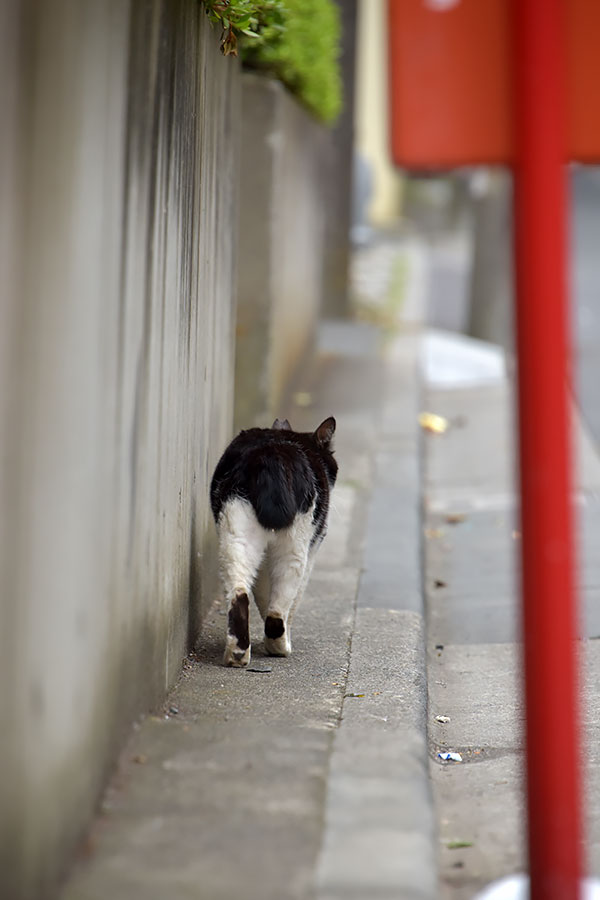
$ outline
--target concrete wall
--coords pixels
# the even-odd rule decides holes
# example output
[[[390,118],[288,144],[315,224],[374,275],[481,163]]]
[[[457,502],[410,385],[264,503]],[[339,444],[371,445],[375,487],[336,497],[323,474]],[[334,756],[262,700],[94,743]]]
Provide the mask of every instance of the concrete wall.
[[[179,672],[182,657],[213,591],[207,487],[210,473],[231,429],[233,360],[233,286],[239,69],[224,57],[197,0],[5,0],[0,19],[0,119],[2,131],[0,227],[0,428],[3,438],[1,481],[0,659],[2,739],[0,743],[0,896],[16,900],[47,897],[94,807],[109,766],[132,718],[160,699]]]
[[[240,237],[238,264],[238,302],[235,401],[235,429],[268,424],[280,409],[286,387],[311,344],[322,301],[323,281],[323,247],[327,209],[324,187],[331,145],[329,131],[309,116],[280,84],[258,75],[245,73],[243,77],[241,134]]]

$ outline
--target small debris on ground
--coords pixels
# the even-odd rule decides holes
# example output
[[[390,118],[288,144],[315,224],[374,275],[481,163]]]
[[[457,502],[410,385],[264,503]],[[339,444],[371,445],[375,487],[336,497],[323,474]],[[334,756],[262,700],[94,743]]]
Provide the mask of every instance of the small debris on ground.
[[[437,588],[442,588],[447,587],[447,583],[443,580],[439,579],[435,579],[434,582],[434,587]]]
[[[445,521],[449,524],[454,525],[464,522],[467,518],[466,514],[462,513],[457,513],[453,514],[449,514],[445,517]]]
[[[366,694],[362,693],[347,693],[346,695],[345,693],[345,698],[364,698]]]
[[[449,422],[445,417],[429,412],[424,411],[419,414],[418,421],[420,425],[424,430],[437,434],[441,434],[445,432],[449,426]]]
[[[450,751],[446,751],[442,752],[438,751],[437,755],[441,760],[446,761],[451,761],[459,763],[462,762],[462,757],[460,753]]]
[[[246,672],[261,673],[267,674],[272,672],[272,667],[265,666],[263,667],[254,666],[250,666],[246,668]]]
[[[445,715],[438,715],[434,717],[435,721],[441,724],[445,724],[449,722],[450,722],[450,717]]]
[[[444,533],[443,529],[435,528],[425,528],[424,533],[425,537],[429,539],[437,539],[443,537]]]
[[[469,841],[455,840],[457,841],[451,841],[446,844],[447,848],[451,850],[468,848],[473,846],[473,842]]]
[[[132,757],[132,762],[142,765],[147,763],[148,759],[147,755],[142,754],[138,754]]]
[[[171,705],[168,709],[168,713],[172,715],[178,715],[179,713],[179,709],[177,706]]]

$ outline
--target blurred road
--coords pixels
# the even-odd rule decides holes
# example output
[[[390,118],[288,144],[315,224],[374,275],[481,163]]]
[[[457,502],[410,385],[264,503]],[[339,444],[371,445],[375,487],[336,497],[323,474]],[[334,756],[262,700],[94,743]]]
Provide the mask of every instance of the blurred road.
[[[577,399],[587,425],[597,446],[600,446],[600,391],[598,387],[600,379],[600,167],[576,167],[571,172],[571,229],[572,263],[571,292],[573,307],[572,321],[576,372]],[[459,229],[429,237],[430,261],[427,310],[429,325],[436,328],[462,332],[467,330],[469,318],[469,289],[472,260],[472,236],[467,219]],[[505,335],[497,334],[489,337],[501,344],[505,343]],[[491,271],[490,278],[498,277]]]
[[[430,385],[425,372],[424,401],[427,407],[464,427],[451,429],[443,441],[430,435],[425,442],[424,475],[425,519],[424,583],[427,602],[429,668],[430,743],[463,754],[462,766],[442,766],[433,758],[431,772],[439,832],[440,895],[446,900],[469,900],[487,880],[524,867],[523,809],[520,788],[522,754],[517,643],[518,593],[515,587],[517,528],[514,518],[514,486],[512,482],[511,380],[470,390]],[[571,171],[571,293],[576,397],[583,423],[577,418],[581,597],[584,627],[584,669],[583,726],[585,735],[587,852],[591,871],[598,872],[599,853],[597,787],[600,770],[597,747],[599,645],[597,538],[600,519],[598,496],[600,432],[600,168],[578,167]],[[462,230],[429,236],[428,324],[437,328],[461,333],[467,327],[473,232],[467,224]],[[503,296],[490,281],[500,278],[500,266],[505,264],[511,238],[508,234],[496,257],[490,253],[489,291],[482,295],[488,304]],[[489,335],[500,344],[512,345],[504,333]],[[445,333],[448,342],[461,340]]]

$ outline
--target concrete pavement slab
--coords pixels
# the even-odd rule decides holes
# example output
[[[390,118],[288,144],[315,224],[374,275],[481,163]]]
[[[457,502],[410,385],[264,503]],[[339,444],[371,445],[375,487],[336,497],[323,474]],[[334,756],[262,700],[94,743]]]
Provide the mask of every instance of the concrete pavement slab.
[[[383,414],[374,464],[373,484],[369,503],[363,569],[359,586],[347,685],[340,724],[334,736],[326,804],[324,841],[317,874],[317,897],[321,900],[341,900],[345,898],[429,898],[437,895],[437,876],[434,849],[434,824],[427,770],[426,723],[427,698],[424,647],[423,597],[420,566],[420,476],[415,429],[419,396],[415,375],[417,343],[413,337],[398,337],[390,348],[382,388]]]
[[[423,641],[423,623],[421,615],[395,610],[359,609],[352,641],[351,667],[340,726],[335,735],[328,789],[325,835],[318,871],[317,896],[320,900],[340,900],[344,898],[430,898],[436,896],[437,875],[433,844],[434,827],[426,761],[425,724],[425,673],[420,649]]]

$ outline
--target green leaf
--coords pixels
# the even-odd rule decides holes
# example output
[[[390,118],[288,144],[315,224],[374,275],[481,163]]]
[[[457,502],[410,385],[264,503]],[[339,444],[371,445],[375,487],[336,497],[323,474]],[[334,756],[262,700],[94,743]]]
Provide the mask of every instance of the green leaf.
[[[339,63],[340,25],[338,8],[334,0],[202,0],[211,22],[220,23],[223,29],[221,48],[224,54],[237,54],[238,37],[240,53],[245,66],[255,68],[281,80],[315,116],[326,122],[332,122],[339,113],[342,103],[341,80]]]

